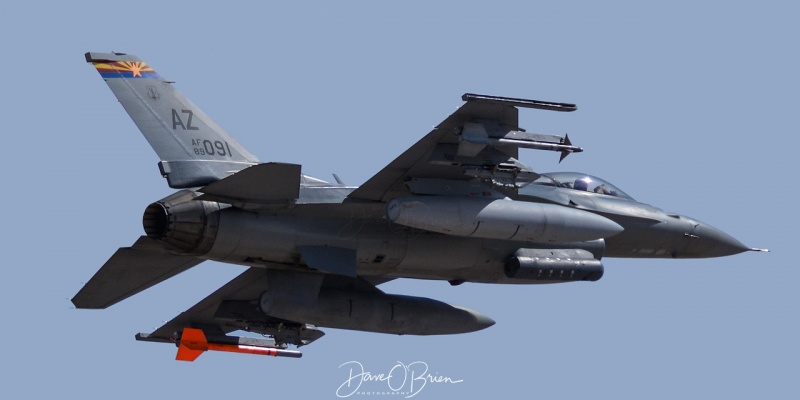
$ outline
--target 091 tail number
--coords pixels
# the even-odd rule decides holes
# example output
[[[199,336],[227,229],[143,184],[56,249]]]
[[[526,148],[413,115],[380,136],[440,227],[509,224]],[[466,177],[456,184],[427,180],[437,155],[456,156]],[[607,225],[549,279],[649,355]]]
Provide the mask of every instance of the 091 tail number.
[[[192,144],[195,155],[203,155],[227,157],[231,157],[231,152],[228,143],[225,141],[214,140],[216,141],[197,139],[192,139]]]

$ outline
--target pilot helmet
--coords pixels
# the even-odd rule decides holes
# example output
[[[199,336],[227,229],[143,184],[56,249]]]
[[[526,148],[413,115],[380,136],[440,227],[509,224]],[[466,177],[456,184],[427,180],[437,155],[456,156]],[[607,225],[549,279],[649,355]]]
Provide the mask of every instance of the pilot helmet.
[[[592,180],[588,177],[581,177],[583,178],[579,178],[574,181],[573,188],[579,190],[584,190],[584,191],[588,190],[588,187]]]

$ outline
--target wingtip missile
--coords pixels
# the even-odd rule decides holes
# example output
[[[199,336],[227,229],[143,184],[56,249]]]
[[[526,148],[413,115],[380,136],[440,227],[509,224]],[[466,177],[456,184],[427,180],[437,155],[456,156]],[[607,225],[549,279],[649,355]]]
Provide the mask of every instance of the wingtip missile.
[[[303,355],[298,351],[288,350],[272,347],[253,345],[227,343],[220,341],[208,340],[202,329],[192,328],[184,328],[181,338],[177,341],[178,349],[176,356],[176,360],[192,362],[200,356],[204,351],[219,351],[239,353],[265,355],[269,356],[299,358]]]

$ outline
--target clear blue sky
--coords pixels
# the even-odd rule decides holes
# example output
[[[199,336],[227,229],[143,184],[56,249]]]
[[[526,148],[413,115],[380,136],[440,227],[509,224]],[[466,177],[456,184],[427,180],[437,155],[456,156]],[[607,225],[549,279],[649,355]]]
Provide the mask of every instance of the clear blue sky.
[[[347,374],[338,365],[355,359],[375,373],[387,372],[397,362],[425,361],[436,374],[464,380],[460,384],[428,386],[415,398],[472,398],[516,395],[539,399],[797,398],[798,320],[797,206],[797,177],[800,10],[795,1],[670,1],[657,5],[639,1],[489,2],[406,2],[399,6],[369,2],[284,2],[270,6],[257,2],[29,2],[6,3],[0,16],[3,85],[2,100],[3,240],[1,398],[332,398]],[[301,163],[306,173],[326,179],[335,172],[351,185],[365,181],[460,105],[461,93],[472,92],[578,103],[577,113],[521,112],[521,125],[531,131],[569,135],[585,151],[557,164],[557,154],[526,151],[521,159],[538,171],[565,170],[589,172],[609,180],[639,200],[707,222],[756,247],[769,247],[773,252],[703,260],[605,260],[606,274],[599,282],[540,286],[449,285],[443,282],[399,281],[383,286],[389,292],[431,297],[480,310],[497,320],[495,327],[473,334],[436,337],[391,336],[326,329],[326,337],[305,349],[302,360],[206,353],[195,363],[174,362],[174,347],[133,341],[135,332],[148,331],[187,308],[241,271],[241,267],[210,262],[104,311],[73,310],[68,300],[117,248],[130,245],[142,232],[140,217],[146,205],[171,193],[157,169],[157,158],[94,69],[83,61],[83,52],[114,50],[138,54],[263,160]]]

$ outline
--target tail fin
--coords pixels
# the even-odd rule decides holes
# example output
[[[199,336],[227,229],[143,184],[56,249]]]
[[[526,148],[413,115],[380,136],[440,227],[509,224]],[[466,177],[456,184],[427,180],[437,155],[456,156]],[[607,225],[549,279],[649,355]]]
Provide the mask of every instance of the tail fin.
[[[160,158],[159,169],[172,188],[186,188],[206,185],[257,163],[258,159],[213,121],[201,110],[174,88],[171,82],[165,80],[148,65],[135,56],[121,53],[91,53],[85,53],[86,61],[93,64]]]
[[[208,342],[205,335],[201,329],[191,328],[186,327],[183,331],[180,341],[178,345],[178,350],[176,356],[176,360],[185,361],[193,361],[199,357],[204,351],[208,350]]]

